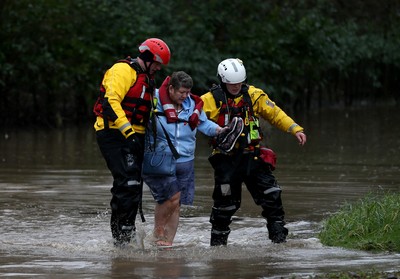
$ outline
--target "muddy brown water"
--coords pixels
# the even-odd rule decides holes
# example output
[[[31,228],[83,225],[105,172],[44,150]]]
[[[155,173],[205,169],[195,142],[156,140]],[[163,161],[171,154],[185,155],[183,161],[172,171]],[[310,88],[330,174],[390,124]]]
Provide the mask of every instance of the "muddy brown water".
[[[278,153],[278,164],[275,174],[282,188],[287,224],[290,231],[287,243],[278,245],[268,242],[264,220],[260,216],[260,211],[244,188],[242,207],[235,215],[228,247],[209,247],[210,226],[209,221],[213,175],[207,160],[209,152],[206,138],[199,135],[196,162],[196,194],[194,207],[182,208],[181,221],[176,238],[176,247],[169,250],[158,250],[150,245],[154,203],[148,188],[144,188],[144,208],[146,223],[137,222],[138,240],[125,250],[113,248],[109,225],[109,207],[111,178],[98,150],[91,125],[47,131],[31,129],[17,132],[0,129],[0,277],[16,278],[271,278],[314,275],[325,272],[370,270],[390,271],[400,269],[400,253],[376,253],[323,246],[317,237],[324,218],[338,210],[343,203],[355,201],[368,193],[382,194],[387,191],[400,192],[400,115],[395,108],[380,109],[362,109],[343,111],[329,111],[317,114],[303,115],[295,117],[306,129],[308,140],[306,147],[299,147],[293,137],[267,126],[266,141]]]

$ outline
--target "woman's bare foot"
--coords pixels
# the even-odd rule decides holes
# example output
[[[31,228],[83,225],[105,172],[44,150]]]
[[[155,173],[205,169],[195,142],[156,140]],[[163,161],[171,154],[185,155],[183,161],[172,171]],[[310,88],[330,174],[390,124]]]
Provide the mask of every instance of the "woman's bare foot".
[[[156,246],[163,247],[170,247],[172,246],[172,242],[170,242],[163,240],[158,240],[155,242]]]

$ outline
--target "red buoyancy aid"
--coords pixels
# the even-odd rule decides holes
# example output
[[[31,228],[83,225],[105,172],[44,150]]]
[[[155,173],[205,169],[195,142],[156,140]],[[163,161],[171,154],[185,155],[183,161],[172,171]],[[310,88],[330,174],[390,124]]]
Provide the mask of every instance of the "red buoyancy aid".
[[[149,77],[141,68],[136,59],[129,58],[116,62],[128,63],[137,73],[137,78],[134,84],[129,90],[122,101],[121,106],[125,113],[128,120],[131,124],[146,125],[150,117],[150,110],[151,112],[153,94],[155,86],[153,76]],[[102,84],[100,88],[101,93],[94,107],[94,112],[96,115],[116,122],[117,116],[112,110],[106,98],[104,98],[105,93],[105,89]]]
[[[192,130],[193,130],[198,126],[200,122],[199,120],[203,105],[204,104],[201,98],[198,96],[191,93],[190,94],[191,98],[195,101],[195,108],[192,115],[190,116],[189,120],[189,124]]]
[[[154,90],[154,80],[149,80],[146,74],[138,74],[135,84],[131,87],[121,103],[121,105],[127,117],[131,124],[135,124],[146,125],[149,119],[152,106],[152,101]]]
[[[172,103],[168,94],[168,88],[170,77],[168,76],[164,81],[159,89],[160,101],[164,111],[164,113],[167,119],[167,123],[174,123],[180,120],[179,119],[175,109]],[[190,93],[190,97],[195,101],[195,108],[192,114],[189,119],[189,125],[193,131],[198,125],[200,114],[203,106],[203,102],[200,97]]]

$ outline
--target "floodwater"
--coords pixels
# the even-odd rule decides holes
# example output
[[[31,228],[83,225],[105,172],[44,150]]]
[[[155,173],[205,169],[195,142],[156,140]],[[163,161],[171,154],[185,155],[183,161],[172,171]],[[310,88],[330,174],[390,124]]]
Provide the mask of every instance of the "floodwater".
[[[137,221],[138,233],[136,241],[129,247],[121,250],[113,247],[109,225],[110,213],[109,207],[111,178],[97,147],[91,125],[49,131],[35,130],[7,131],[0,127],[0,277],[11,278],[258,278],[305,277],[327,272],[371,270],[388,271],[398,270],[400,265],[400,253],[376,253],[323,246],[317,238],[323,219],[338,210],[343,203],[355,201],[371,191],[378,195],[388,191],[400,192],[400,114],[396,108],[331,111],[294,117],[307,129],[308,141],[305,147],[298,146],[293,137],[268,126],[266,140],[279,156],[275,174],[282,188],[287,223],[290,233],[286,244],[273,244],[268,240],[265,222],[260,216],[260,211],[244,188],[242,206],[235,216],[227,247],[209,247],[210,226],[208,219],[210,213],[213,176],[207,158],[209,151],[206,138],[199,136],[196,163],[196,189],[195,206],[183,209],[174,249],[159,250],[151,246],[154,202],[146,185],[144,189],[144,210],[146,222]]]

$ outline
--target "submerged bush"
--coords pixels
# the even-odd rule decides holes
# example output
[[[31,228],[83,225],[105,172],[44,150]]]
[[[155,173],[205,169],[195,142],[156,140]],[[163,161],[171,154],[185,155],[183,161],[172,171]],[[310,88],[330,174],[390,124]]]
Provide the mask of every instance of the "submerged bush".
[[[339,246],[347,248],[375,251],[391,251],[400,252],[400,193],[390,193],[383,196],[378,196],[371,194],[354,204],[345,204],[338,213],[324,220],[323,228],[319,234],[319,238],[324,245],[333,246]]]

